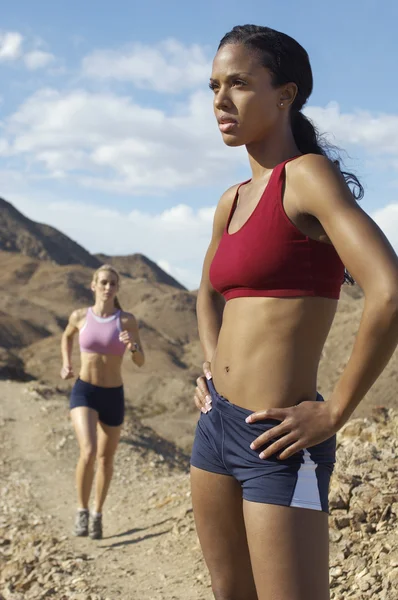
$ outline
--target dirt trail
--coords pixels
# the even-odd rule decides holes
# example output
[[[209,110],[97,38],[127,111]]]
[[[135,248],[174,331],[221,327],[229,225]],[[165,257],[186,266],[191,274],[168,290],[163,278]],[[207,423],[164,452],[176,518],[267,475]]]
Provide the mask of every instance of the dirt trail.
[[[75,508],[74,471],[77,455],[77,448],[68,416],[67,399],[38,384],[22,384],[8,381],[0,383],[0,409],[1,463],[3,487],[2,502],[8,502],[7,507],[20,504],[23,498],[26,512],[34,516],[42,530],[53,536],[59,545],[59,552],[73,563],[73,559],[85,562],[80,582],[71,583],[74,577],[58,577],[49,593],[43,586],[41,595],[19,594],[11,587],[0,590],[6,600],[37,598],[131,600],[210,600],[212,596],[196,536],[190,507],[189,486],[186,459],[166,443],[166,457],[147,447],[155,441],[148,438],[152,432],[138,430],[131,415],[127,416],[125,430],[117,455],[114,478],[104,511],[104,540],[98,541],[71,536]]]
[[[117,458],[114,478],[104,512],[105,536],[100,542],[71,536],[75,509],[74,472],[77,456],[77,447],[69,419],[67,398],[44,384],[0,381],[0,600],[212,600],[208,575],[203,562],[194,526],[190,500],[187,456],[140,423],[129,409]],[[347,423],[338,435],[337,467],[333,476],[330,496],[331,600],[395,600],[398,587],[398,475],[396,464],[398,449],[398,411],[379,406],[367,419],[355,419]]]

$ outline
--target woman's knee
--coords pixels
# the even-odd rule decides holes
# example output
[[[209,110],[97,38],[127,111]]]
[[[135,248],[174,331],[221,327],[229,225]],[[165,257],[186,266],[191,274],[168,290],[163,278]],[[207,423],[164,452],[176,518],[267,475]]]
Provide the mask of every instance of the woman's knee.
[[[239,595],[239,596],[233,591],[227,590],[225,589],[212,587],[212,589],[215,600],[247,600],[246,596]]]
[[[212,586],[212,589],[215,600],[237,600],[235,596],[232,595],[226,590],[217,586]]]
[[[212,589],[215,600],[257,600],[257,594],[253,591],[253,587],[249,584],[246,589],[242,589],[242,586],[237,586],[232,584],[232,577],[227,580],[217,579],[215,581],[213,577],[212,582]]]
[[[96,447],[89,445],[88,445],[81,448],[80,453],[80,459],[87,465],[93,465],[96,459]]]
[[[109,470],[113,469],[114,457],[114,455],[99,455],[97,456],[98,468],[101,468],[105,470]]]

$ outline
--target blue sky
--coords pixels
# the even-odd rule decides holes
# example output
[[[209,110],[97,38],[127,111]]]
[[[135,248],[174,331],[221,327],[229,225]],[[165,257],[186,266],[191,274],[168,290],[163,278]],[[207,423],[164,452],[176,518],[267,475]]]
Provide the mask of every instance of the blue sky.
[[[0,194],[31,218],[54,225],[93,252],[102,251],[110,254],[145,253],[192,289],[198,285],[202,259],[209,239],[214,206],[225,188],[250,176],[244,150],[224,148],[212,115],[212,97],[207,85],[212,57],[220,39],[233,25],[247,23],[269,25],[294,37],[308,50],[314,74],[315,87],[306,110],[321,130],[330,132],[333,141],[348,151],[347,166],[354,169],[365,185],[366,193],[362,205],[377,221],[398,248],[398,123],[396,67],[398,7],[394,1],[359,0],[324,2],[306,0],[225,2],[125,1],[83,3],[73,0],[66,3],[21,0],[8,6],[0,21]]]

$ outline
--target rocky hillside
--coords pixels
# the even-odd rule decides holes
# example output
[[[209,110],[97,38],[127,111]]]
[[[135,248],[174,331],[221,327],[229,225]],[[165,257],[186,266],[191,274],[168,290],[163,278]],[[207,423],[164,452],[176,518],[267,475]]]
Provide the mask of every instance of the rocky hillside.
[[[96,269],[100,264],[99,260],[88,252],[84,248],[56,229],[47,225],[34,222],[26,217],[5,200],[0,197],[0,250],[18,253],[42,260],[49,260],[61,265],[72,264],[79,264]]]
[[[398,411],[381,408],[373,410],[371,416],[365,419],[353,419],[338,433],[337,467],[332,480],[330,499],[331,513],[331,578],[332,600],[380,598],[384,600],[396,598],[398,586],[398,473],[396,463],[398,452]]]

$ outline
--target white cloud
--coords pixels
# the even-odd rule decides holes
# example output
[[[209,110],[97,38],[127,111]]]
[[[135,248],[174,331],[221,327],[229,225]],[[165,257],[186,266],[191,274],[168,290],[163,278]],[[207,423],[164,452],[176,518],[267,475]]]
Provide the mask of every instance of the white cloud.
[[[352,113],[342,113],[337,102],[331,102],[325,107],[310,106],[305,109],[305,114],[313,120],[318,125],[321,130],[331,134],[335,137],[338,143],[357,145],[371,152],[375,151],[382,154],[394,154],[398,156],[398,115],[381,113],[373,114],[368,111],[358,110]]]
[[[0,32],[0,62],[22,61],[26,68],[32,71],[45,68],[55,61],[55,56],[49,52],[39,49],[45,45],[44,41],[36,36],[32,37],[27,40],[18,32]],[[23,51],[23,45],[28,45],[31,49]]]
[[[84,58],[82,66],[84,75],[98,79],[110,79],[131,82],[138,87],[168,93],[175,93],[196,88],[202,85],[208,80],[211,69],[210,61],[206,56],[204,49],[198,45],[185,46],[174,39],[168,39],[153,46],[149,46],[139,43],[117,50],[98,50]]]
[[[7,155],[9,151],[9,147],[8,142],[6,139],[2,138],[0,138],[0,156],[3,155]]]
[[[212,109],[211,96],[204,92],[197,92],[188,98],[183,111],[179,105],[174,114],[169,115],[158,109],[140,106],[127,97],[108,93],[92,93],[82,90],[61,93],[53,89],[42,89],[26,100],[13,115],[6,120],[3,130],[8,141],[10,155],[25,155],[30,164],[44,169],[49,176],[59,176],[60,172],[68,175],[83,186],[105,190],[133,194],[159,193],[170,190],[197,185],[206,185],[223,177],[230,182],[231,168],[246,160],[244,149],[232,150],[224,146],[214,120]]]
[[[39,50],[35,50],[25,54],[23,58],[26,66],[29,70],[35,70],[47,67],[49,64],[53,63],[55,59],[54,55],[48,52],[43,51]]]
[[[85,188],[123,194],[140,195],[160,194],[189,187],[233,182],[233,170],[248,162],[244,148],[231,149],[224,146],[213,115],[211,93],[194,90],[207,80],[211,68],[203,47],[196,45],[184,45],[175,40],[167,40],[152,46],[137,44],[117,50],[97,50],[83,59],[83,74],[99,79],[129,81],[138,86],[165,93],[191,90],[184,100],[167,111],[136,103],[133,98],[109,92],[90,92],[84,89],[63,90],[41,89],[27,99],[3,124],[0,154],[12,157],[23,157],[30,169],[40,172],[46,177],[63,178]],[[398,115],[373,114],[363,111],[342,114],[337,103],[333,102],[324,107],[307,107],[306,112],[322,129],[333,133],[339,145],[355,144],[381,156],[388,154],[393,166],[398,163]],[[54,59],[53,55],[38,48],[22,57],[31,69],[42,67]]]
[[[216,127],[210,95],[203,91],[193,92],[184,105],[178,104],[171,113],[138,104],[129,97],[109,93],[93,93],[82,89],[62,93],[54,89],[41,89],[30,97],[4,122],[2,151],[14,156],[23,155],[31,168],[42,170],[47,177],[64,177],[83,187],[105,191],[137,195],[159,194],[182,188],[231,182],[231,173],[239,166],[248,162],[244,148],[226,148]],[[341,113],[336,102],[324,107],[308,107],[307,112],[323,130],[333,131],[339,143],[357,144],[374,153],[389,153],[389,158],[398,164],[398,115],[370,115],[366,113]]]
[[[372,217],[384,232],[398,254],[398,203],[392,203],[375,212],[371,215]]]
[[[20,33],[16,32],[0,32],[0,62],[5,61],[9,61],[18,59],[22,53],[22,49],[23,37]]]

